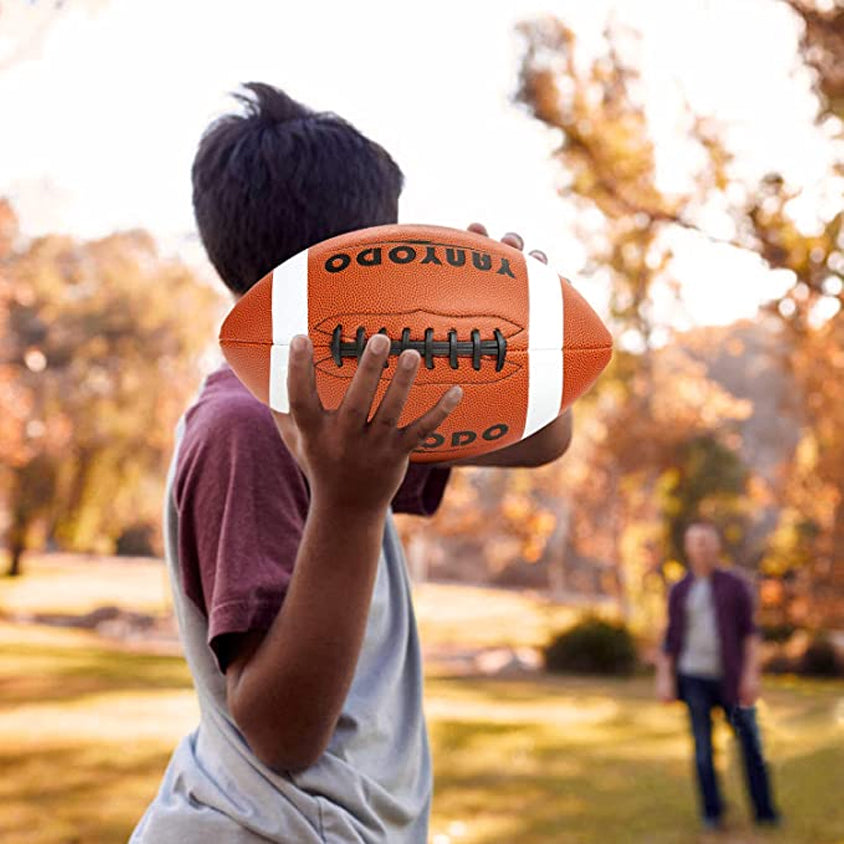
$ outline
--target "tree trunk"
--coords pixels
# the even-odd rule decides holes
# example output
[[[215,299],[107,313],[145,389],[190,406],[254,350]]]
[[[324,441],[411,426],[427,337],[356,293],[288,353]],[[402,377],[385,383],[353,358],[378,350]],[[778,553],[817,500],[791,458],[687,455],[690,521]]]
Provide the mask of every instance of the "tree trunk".
[[[828,571],[823,579],[826,583],[825,618],[826,626],[832,628],[844,628],[844,502],[839,502],[836,507],[831,534],[830,552],[828,566]]]
[[[616,607],[620,618],[625,624],[629,624],[631,620],[631,610],[621,549],[622,518],[620,496],[616,495],[608,508],[608,516],[606,524],[606,528],[612,537],[614,581]],[[611,488],[616,490],[620,488],[621,471],[616,467],[611,470]]]
[[[566,590],[566,570],[567,556],[571,519],[571,506],[569,501],[562,499],[559,504],[557,523],[546,547],[550,557],[548,568],[548,581],[549,591],[553,599],[561,600]]]
[[[6,573],[7,577],[16,577],[22,575],[22,556],[26,548],[28,522],[26,508],[23,504],[24,498],[22,491],[21,476],[16,476],[17,483],[12,491],[13,503],[11,510],[11,522],[8,529],[7,539],[10,553],[10,563]]]
[[[11,506],[11,523],[9,527],[7,540],[12,558],[6,575],[13,577],[22,574],[22,556],[31,541],[30,528],[41,515],[48,510],[55,498],[55,483],[56,471],[50,455],[43,453],[36,456],[27,463],[13,470],[11,487],[8,496]]]
[[[15,577],[19,576],[23,573],[22,570],[21,560],[24,548],[21,544],[13,542],[10,549],[11,557],[9,567],[6,573],[7,577]]]

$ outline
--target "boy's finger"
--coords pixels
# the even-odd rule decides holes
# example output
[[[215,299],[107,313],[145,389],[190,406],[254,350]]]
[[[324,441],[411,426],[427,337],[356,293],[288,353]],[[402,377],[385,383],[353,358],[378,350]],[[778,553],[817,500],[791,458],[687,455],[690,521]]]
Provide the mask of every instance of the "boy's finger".
[[[410,451],[417,447],[439,427],[448,416],[457,406],[462,398],[463,390],[458,386],[453,386],[444,394],[436,405],[404,429],[403,436],[407,450]]]
[[[410,390],[415,379],[421,359],[420,354],[414,350],[405,350],[399,357],[395,373],[379,406],[373,417],[373,422],[393,427],[397,425],[408,398]]]
[[[387,358],[391,345],[388,337],[383,334],[374,334],[367,343],[358,365],[357,370],[344,396],[338,412],[356,424],[362,424],[367,421],[374,397],[384,370],[384,364]]]
[[[467,230],[471,232],[479,234],[483,236],[488,236],[488,231],[486,227],[481,223],[473,222],[468,226]]]
[[[322,416],[323,408],[317,392],[311,340],[307,336],[298,335],[290,342],[290,350],[287,381],[290,412],[297,425],[301,427],[312,425]]]
[[[511,246],[521,251],[524,247],[524,242],[522,237],[518,233],[512,232],[508,232],[501,238],[501,242]]]

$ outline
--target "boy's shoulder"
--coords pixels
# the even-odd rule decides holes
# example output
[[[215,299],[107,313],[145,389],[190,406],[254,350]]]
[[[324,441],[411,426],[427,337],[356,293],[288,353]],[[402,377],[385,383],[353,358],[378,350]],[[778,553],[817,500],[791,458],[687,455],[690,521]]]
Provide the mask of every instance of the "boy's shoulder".
[[[206,376],[195,400],[184,414],[182,432],[179,439],[175,485],[178,499],[186,487],[199,483],[209,486],[225,487],[235,478],[256,498],[263,493],[276,495],[281,486],[295,495],[296,506],[305,513],[309,494],[305,476],[280,436],[270,409],[252,395],[226,364]],[[450,473],[450,469],[429,464],[410,464],[404,479],[392,502],[394,512],[425,516],[433,515],[439,507]]]
[[[237,377],[228,365],[224,365],[207,375],[194,401],[185,413],[184,440],[193,443],[230,443],[234,441],[250,442],[255,436],[263,446],[268,438],[275,444],[282,444],[269,408],[253,396]]]
[[[184,413],[182,430],[177,446],[177,465],[175,481],[177,489],[201,477],[212,483],[223,484],[233,476],[251,479],[269,473],[277,479],[286,477],[298,487],[301,482],[300,470],[283,443],[269,408],[253,396],[228,366],[224,365],[207,375],[194,401]]]

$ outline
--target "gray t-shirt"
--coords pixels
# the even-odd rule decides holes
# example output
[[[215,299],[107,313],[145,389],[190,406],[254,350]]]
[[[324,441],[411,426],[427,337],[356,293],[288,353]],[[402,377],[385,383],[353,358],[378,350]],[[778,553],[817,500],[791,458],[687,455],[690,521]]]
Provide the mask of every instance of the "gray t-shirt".
[[[422,706],[422,672],[420,652],[405,563],[392,518],[388,518],[364,640],[351,687],[329,747],[315,765],[299,773],[277,772],[264,765],[251,751],[228,711],[224,676],[226,635],[269,627],[283,600],[307,512],[307,487],[294,461],[282,444],[269,411],[245,390],[227,366],[208,376],[197,400],[179,422],[167,486],[164,516],[166,555],[181,638],[200,704],[200,724],[175,748],[158,793],[131,836],[131,844],[236,844],[262,841],[308,844],[312,842],[391,842],[426,843],[432,787],[431,766]],[[414,465],[392,505],[405,512],[431,513],[439,503],[448,472]]]
[[[717,679],[722,676],[721,646],[710,577],[696,577],[689,589],[685,606],[685,630],[684,643],[677,666],[679,672],[687,675]]]

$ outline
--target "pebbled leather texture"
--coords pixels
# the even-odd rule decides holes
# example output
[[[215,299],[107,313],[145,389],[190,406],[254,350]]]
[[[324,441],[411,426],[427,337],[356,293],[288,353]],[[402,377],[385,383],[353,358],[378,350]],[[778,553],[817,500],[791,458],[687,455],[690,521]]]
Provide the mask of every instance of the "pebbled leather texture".
[[[272,272],[250,288],[237,302],[227,316],[220,330],[219,340],[223,354],[233,370],[244,384],[261,402],[269,403],[270,349],[272,342]]]
[[[567,280],[563,280],[564,316],[564,383],[561,410],[565,409],[589,389],[610,361],[612,354],[612,335],[582,296]]]

